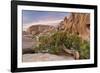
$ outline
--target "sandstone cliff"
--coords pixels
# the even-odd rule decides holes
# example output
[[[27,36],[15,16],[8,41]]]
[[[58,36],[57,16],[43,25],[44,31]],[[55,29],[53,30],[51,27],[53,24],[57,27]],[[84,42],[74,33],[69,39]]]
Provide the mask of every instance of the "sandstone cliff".
[[[90,36],[90,15],[87,13],[72,13],[69,18],[65,17],[63,21],[61,22],[58,28],[60,30],[68,31],[68,32],[77,34],[78,35],[83,39],[88,40],[89,40]]]

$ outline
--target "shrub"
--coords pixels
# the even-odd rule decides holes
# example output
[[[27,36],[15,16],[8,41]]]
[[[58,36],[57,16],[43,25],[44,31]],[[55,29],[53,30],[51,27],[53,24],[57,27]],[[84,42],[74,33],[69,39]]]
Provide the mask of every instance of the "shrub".
[[[88,41],[84,41],[86,40],[82,41],[82,43],[81,43],[79,51],[80,55],[80,59],[89,59],[90,57],[90,42]]]
[[[39,52],[46,53],[44,52],[55,54],[59,54],[63,52],[63,51],[62,47],[63,49],[62,45],[64,44],[67,49],[72,49],[72,48],[77,51],[78,51],[80,55],[80,59],[88,59],[90,55],[90,46],[88,41],[86,41],[82,40],[79,36],[75,34],[71,34],[67,32],[61,31],[57,31],[59,32],[55,32],[51,35],[43,35],[39,37],[39,47],[38,45],[35,49],[35,52]]]

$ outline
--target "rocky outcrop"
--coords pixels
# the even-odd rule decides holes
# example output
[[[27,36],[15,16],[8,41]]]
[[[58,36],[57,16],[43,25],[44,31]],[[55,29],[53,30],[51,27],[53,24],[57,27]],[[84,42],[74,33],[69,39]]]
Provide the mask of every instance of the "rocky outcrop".
[[[64,19],[60,24],[58,29],[61,30],[67,31],[71,33],[74,33],[80,36],[82,39],[89,40],[90,36],[90,14],[86,13],[73,13],[69,16],[71,17],[65,17]]]
[[[35,35],[39,34],[43,32],[47,32],[45,31],[55,28],[53,26],[47,25],[34,25],[30,26],[27,30],[27,32],[33,35]]]

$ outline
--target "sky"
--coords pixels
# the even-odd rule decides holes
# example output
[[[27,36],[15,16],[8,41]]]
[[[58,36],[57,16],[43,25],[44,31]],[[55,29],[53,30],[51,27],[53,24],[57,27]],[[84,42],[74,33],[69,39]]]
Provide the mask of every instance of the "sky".
[[[49,25],[54,25],[58,23],[63,20],[65,16],[69,15],[69,13],[65,12],[61,12],[47,11],[41,11],[27,10],[23,10],[22,13],[22,19],[23,25],[24,27],[32,25],[40,24]]]

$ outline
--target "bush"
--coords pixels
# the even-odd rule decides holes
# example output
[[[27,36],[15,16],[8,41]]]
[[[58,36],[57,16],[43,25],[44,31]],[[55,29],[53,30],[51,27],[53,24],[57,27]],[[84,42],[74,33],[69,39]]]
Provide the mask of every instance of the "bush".
[[[88,41],[82,41],[82,43],[81,43],[79,51],[80,55],[80,59],[89,59],[90,57],[90,42]]]
[[[67,49],[73,49],[79,52],[80,56],[80,59],[88,59],[90,55],[90,47],[89,42],[85,41],[84,41],[79,37],[77,37],[79,36],[75,34],[71,34],[67,32],[61,31],[57,31],[59,32],[54,32],[51,36],[47,35],[43,35],[39,37],[39,46],[36,47],[35,52],[39,52],[46,53],[44,52],[55,54],[59,54],[63,52],[63,48],[62,50],[63,46],[62,48],[63,44],[64,44]]]

